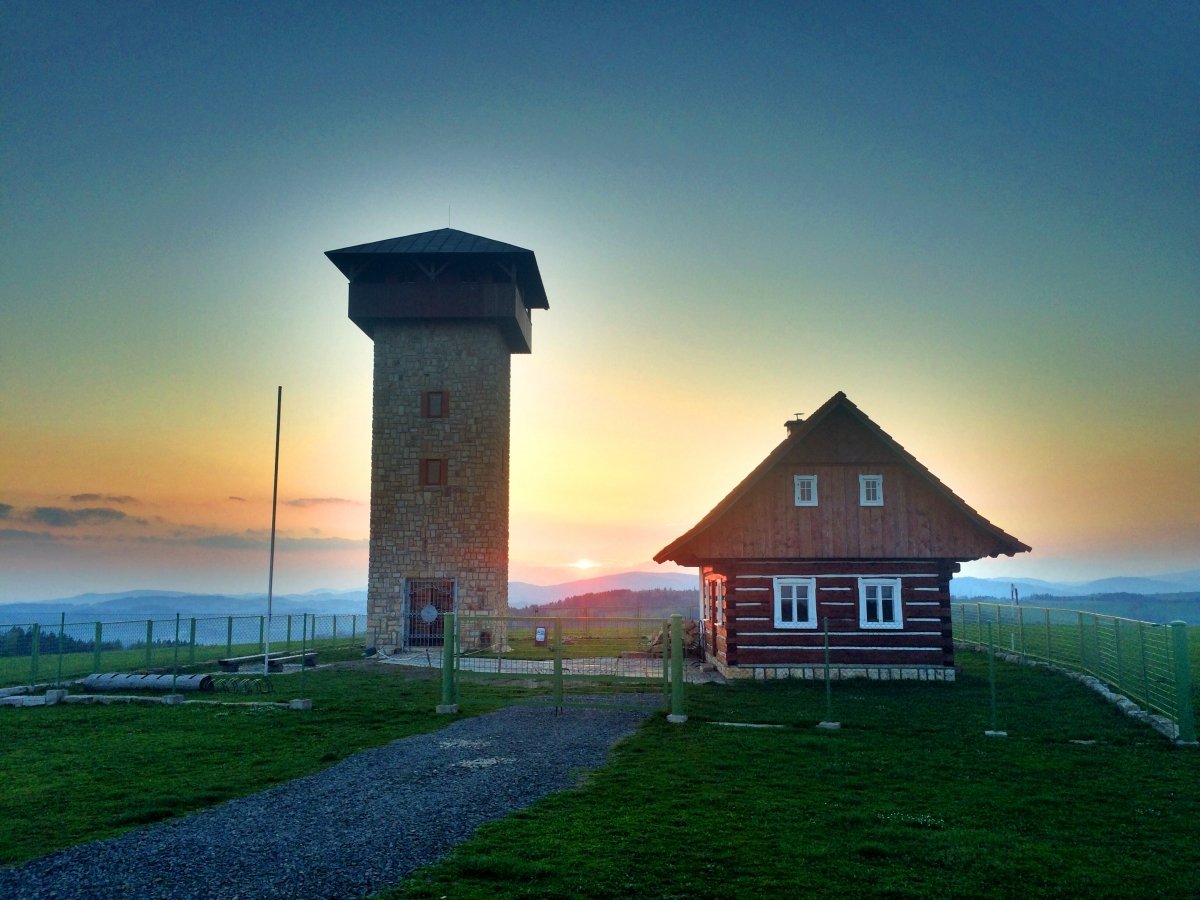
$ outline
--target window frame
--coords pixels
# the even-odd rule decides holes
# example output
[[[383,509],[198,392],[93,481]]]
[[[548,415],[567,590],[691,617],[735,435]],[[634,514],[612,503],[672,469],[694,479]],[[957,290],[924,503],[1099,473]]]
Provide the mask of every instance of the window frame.
[[[448,407],[449,403],[448,392],[444,390],[429,390],[421,393],[421,418],[428,418],[441,419],[448,418]],[[438,398],[438,411],[434,411],[434,396]]]
[[[881,474],[859,474],[859,480],[860,494],[859,501],[861,507],[884,507],[883,478]],[[876,487],[876,496],[873,500],[868,498],[868,487],[871,483]]]
[[[794,475],[794,505],[797,507],[815,507],[819,505],[818,486],[818,479],[817,475],[798,475]],[[809,500],[803,500],[801,497],[801,485],[808,484],[811,488],[811,496]]]
[[[902,630],[904,626],[902,590],[902,578],[859,577],[858,582],[859,603],[858,601],[859,627],[863,629],[880,630]],[[891,587],[893,592],[893,614],[891,619],[885,620],[883,616],[882,599],[876,596],[875,601],[878,605],[879,621],[868,621],[868,588]]]
[[[725,607],[727,583],[727,578],[722,575],[706,575],[705,582],[706,597],[708,608],[712,610],[712,617],[710,621],[716,626],[723,626],[725,622]]]
[[[774,576],[772,580],[773,584],[773,620],[775,628],[792,630],[807,629],[815,629],[817,625],[816,579],[812,577],[790,576]],[[802,620],[797,617],[790,621],[785,621],[782,616],[782,606],[781,587],[804,585],[807,589],[807,618]],[[794,605],[796,601],[794,594],[791,600]],[[795,605],[792,612],[795,613]]]
[[[447,485],[447,458],[421,458],[420,463],[419,479],[421,487],[441,487]],[[434,471],[434,464],[438,465]]]

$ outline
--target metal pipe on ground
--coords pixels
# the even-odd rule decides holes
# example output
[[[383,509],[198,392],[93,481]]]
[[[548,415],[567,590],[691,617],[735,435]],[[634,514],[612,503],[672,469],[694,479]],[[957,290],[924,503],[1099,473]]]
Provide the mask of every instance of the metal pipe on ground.
[[[129,689],[211,692],[215,690],[213,676],[206,674],[185,675],[118,673],[102,673],[89,675],[82,680],[82,685],[89,690],[100,691],[131,690]]]

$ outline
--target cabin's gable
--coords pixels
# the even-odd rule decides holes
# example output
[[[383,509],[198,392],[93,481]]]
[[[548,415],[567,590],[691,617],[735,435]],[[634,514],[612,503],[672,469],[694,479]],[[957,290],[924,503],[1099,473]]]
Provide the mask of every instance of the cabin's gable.
[[[683,565],[698,565],[705,561],[736,559],[838,559],[865,558],[969,560],[1029,549],[982,518],[839,393],[815,415],[812,421],[794,428],[791,435],[702,522],[655,557],[661,562],[670,558]],[[861,478],[878,477],[879,505],[865,505]],[[815,496],[815,502],[799,503],[796,482],[797,475],[810,482],[804,489]]]

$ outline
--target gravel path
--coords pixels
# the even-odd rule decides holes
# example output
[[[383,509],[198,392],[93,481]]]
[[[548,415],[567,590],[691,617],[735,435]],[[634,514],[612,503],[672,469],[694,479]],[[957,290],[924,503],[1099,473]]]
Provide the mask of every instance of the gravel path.
[[[399,882],[409,873],[442,857],[483,823],[503,817],[552,792],[573,786],[580,771],[602,765],[611,746],[634,730],[647,713],[634,709],[567,709],[557,716],[551,708],[509,707],[482,716],[456,721],[444,729],[358,753],[320,773],[172,821],[131,831],[119,837],[74,847],[12,868],[0,868],[0,898],[361,898]]]

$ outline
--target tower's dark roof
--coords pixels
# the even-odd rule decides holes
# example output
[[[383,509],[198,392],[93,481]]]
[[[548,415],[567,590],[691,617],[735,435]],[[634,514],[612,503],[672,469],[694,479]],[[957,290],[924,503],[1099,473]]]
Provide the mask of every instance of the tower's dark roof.
[[[449,228],[436,230],[328,251],[326,255],[351,281],[364,262],[384,256],[443,257],[448,254],[467,256],[485,256],[496,261],[512,264],[527,307],[548,309],[548,303],[535,256],[532,251],[499,241]]]

